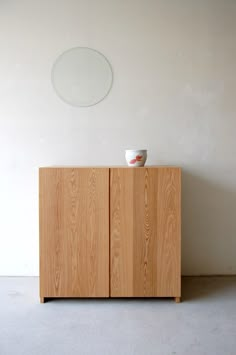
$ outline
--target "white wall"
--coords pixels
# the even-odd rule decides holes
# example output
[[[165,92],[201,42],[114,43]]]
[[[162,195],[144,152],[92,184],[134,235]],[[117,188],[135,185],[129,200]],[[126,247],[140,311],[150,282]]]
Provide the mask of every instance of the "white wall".
[[[236,1],[231,0],[55,0],[2,0],[0,4],[0,275],[38,275],[38,185],[37,170],[39,166],[52,165],[94,165],[125,164],[124,149],[128,147],[146,147],[149,151],[148,164],[175,164],[183,166],[183,274],[224,274],[236,273],[236,145],[235,139],[236,125],[236,77],[235,73],[236,57]],[[51,66],[60,52],[75,46],[88,46],[101,51],[111,62],[114,72],[114,83],[111,93],[103,102],[90,108],[74,108],[59,100],[53,91],[50,79]]]

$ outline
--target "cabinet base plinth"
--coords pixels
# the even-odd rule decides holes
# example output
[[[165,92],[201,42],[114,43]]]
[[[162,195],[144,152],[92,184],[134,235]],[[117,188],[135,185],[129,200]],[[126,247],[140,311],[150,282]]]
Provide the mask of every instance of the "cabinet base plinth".
[[[40,303],[45,303],[45,297],[40,297]]]
[[[177,303],[181,303],[181,297],[175,297],[175,302]]]

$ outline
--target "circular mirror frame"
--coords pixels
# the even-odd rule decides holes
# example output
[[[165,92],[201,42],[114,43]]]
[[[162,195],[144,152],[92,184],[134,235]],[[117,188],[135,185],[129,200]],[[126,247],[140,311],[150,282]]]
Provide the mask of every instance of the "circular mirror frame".
[[[78,47],[73,47],[67,50],[66,50],[59,55],[55,61],[52,67],[51,74],[51,80],[54,90],[59,98],[66,103],[72,106],[79,107],[88,107],[96,105],[105,99],[111,91],[113,83],[113,72],[112,67],[110,63],[106,57],[100,52],[99,51],[89,47],[84,47],[76,46]],[[103,92],[100,96],[100,97],[93,101],[89,104],[84,105],[77,102],[72,102],[70,101],[65,97],[63,95],[58,89],[55,84],[55,70],[58,64],[63,57],[71,52],[78,50],[86,50],[92,54],[93,53],[94,53],[102,59],[107,66],[107,70],[110,71],[111,78],[108,87],[108,89]]]

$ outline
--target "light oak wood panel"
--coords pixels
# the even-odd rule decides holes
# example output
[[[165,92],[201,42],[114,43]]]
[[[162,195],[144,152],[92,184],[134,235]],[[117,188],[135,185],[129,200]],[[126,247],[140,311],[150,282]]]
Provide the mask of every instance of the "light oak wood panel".
[[[110,296],[122,296],[127,297],[133,293],[133,242],[132,238],[126,238],[127,235],[131,236],[133,233],[133,220],[131,216],[133,208],[133,169],[128,170],[124,169],[111,169],[110,172]]]
[[[158,169],[146,169],[144,170],[137,170],[134,174],[134,192],[133,197],[134,201],[133,220],[133,266],[134,270],[133,277],[133,294],[138,296],[151,297],[156,295],[157,279],[157,259],[156,255],[157,249],[156,223],[157,207],[157,187]]]
[[[181,292],[180,287],[181,272],[180,268],[181,208],[181,172],[179,168],[148,168],[142,169],[134,169],[112,168],[110,174],[110,234],[111,238],[110,245],[110,270],[111,288],[110,293],[112,297],[180,297]]]
[[[87,168],[42,168],[39,173],[40,195],[40,297],[109,297],[109,168]]]
[[[158,262],[157,273],[157,293],[161,296],[168,296],[181,297],[181,169],[159,169],[158,172],[157,208],[157,228],[156,230],[158,243],[157,250],[157,258]]]

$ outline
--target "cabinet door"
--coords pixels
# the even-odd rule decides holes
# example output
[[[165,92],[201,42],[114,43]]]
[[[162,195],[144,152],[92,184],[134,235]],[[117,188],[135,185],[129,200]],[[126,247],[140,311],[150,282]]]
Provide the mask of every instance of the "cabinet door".
[[[181,276],[180,257],[180,217],[181,172],[179,168],[153,168],[112,168],[110,175],[110,231],[111,235],[110,250],[110,292],[112,297],[180,297],[180,280]]]
[[[41,168],[39,177],[40,189],[40,297],[109,297],[109,169],[103,168]]]

